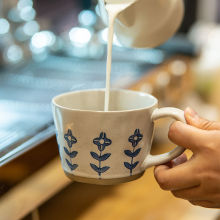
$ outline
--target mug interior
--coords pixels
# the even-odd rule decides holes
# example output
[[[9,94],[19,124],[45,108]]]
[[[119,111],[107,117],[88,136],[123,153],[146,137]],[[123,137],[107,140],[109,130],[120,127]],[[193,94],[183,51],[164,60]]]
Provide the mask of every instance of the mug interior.
[[[52,101],[54,105],[64,108],[72,110],[93,111],[104,111],[104,107],[105,91],[104,89],[98,89],[96,90],[85,90],[67,93],[56,96]],[[154,97],[146,93],[133,91],[129,90],[115,89],[111,89],[110,94],[109,111],[125,111],[141,109],[148,108],[152,107],[157,104],[157,99]]]

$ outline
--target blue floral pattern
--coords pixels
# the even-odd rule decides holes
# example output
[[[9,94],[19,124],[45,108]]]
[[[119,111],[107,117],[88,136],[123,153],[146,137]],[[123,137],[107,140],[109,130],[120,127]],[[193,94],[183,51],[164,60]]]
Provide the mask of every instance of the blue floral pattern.
[[[112,141],[106,137],[106,133],[102,132],[101,132],[99,136],[99,137],[93,139],[93,143],[98,146],[99,154],[95,153],[97,152],[90,152],[91,156],[96,160],[99,162],[98,166],[92,163],[90,163],[91,168],[96,172],[98,173],[99,177],[100,178],[101,178],[101,174],[105,172],[111,167],[107,166],[102,167],[100,163],[108,159],[111,155],[111,153],[108,153],[102,154],[106,147],[112,144]]]
[[[134,170],[137,165],[138,165],[139,161],[134,162],[134,158],[140,153],[141,149],[142,148],[135,149],[141,140],[142,140],[143,136],[140,132],[140,129],[136,129],[133,135],[131,135],[128,139],[128,140],[132,145],[133,148],[131,152],[131,150],[126,150],[124,151],[125,155],[131,158],[131,162],[130,163],[126,162],[124,162],[124,166],[128,169],[130,170],[130,175],[132,175],[133,168]]]
[[[101,132],[99,137],[94,139],[93,142],[94,144],[98,146],[99,151],[104,151],[107,146],[111,145],[112,141],[111,143],[111,140],[106,137],[106,133],[102,132]]]
[[[136,129],[134,133],[134,135],[131,135],[128,140],[132,143],[132,147],[136,147],[141,140],[142,140],[143,136],[144,135],[140,134],[140,130],[138,129]]]
[[[74,145],[73,144],[77,143],[77,139],[72,135],[72,132],[69,128],[67,132],[64,136],[64,140],[65,139],[67,143],[69,148],[70,148]]]
[[[64,139],[66,140],[68,147],[67,149],[65,146],[63,147],[65,152],[68,157],[68,159],[66,158],[65,160],[67,164],[71,171],[75,170],[78,166],[78,165],[73,163],[72,160],[72,159],[76,157],[78,153],[77,151],[72,151],[72,149],[70,149],[74,146],[73,145],[77,143],[77,139],[73,136],[71,129],[68,129],[67,133],[65,134],[64,135]]]

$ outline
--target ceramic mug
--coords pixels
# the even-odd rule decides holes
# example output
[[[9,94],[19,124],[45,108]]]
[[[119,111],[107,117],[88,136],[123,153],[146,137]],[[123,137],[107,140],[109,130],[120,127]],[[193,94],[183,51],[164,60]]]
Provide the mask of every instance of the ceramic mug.
[[[165,108],[157,109],[158,103],[156,98],[148,94],[134,91],[115,89],[110,91],[110,103],[108,112],[104,112],[104,107],[105,89],[98,89],[96,90],[86,90],[67,93],[59,95],[52,100],[53,110],[53,114],[56,130],[62,166],[66,175],[70,178],[76,181],[95,184],[104,184],[102,185],[115,184],[130,181],[138,178],[143,175],[144,171],[149,167],[167,162],[182,154],[185,148],[177,147],[171,152],[155,156],[150,154],[153,136],[154,126],[154,121],[159,118],[170,117],[185,122],[184,111],[174,108]]]

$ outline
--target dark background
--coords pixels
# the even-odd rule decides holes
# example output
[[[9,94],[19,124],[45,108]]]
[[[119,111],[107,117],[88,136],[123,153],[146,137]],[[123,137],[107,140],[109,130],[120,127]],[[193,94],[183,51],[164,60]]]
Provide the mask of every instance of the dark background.
[[[97,1],[87,0],[55,0],[57,1],[51,0],[36,0],[34,6],[37,11],[37,13],[38,17],[47,18],[49,19],[51,23],[51,27],[55,32],[59,33],[69,29],[72,27],[77,25],[77,16],[79,12],[83,9],[91,9],[93,6],[92,2],[94,3]],[[197,0],[185,0],[185,5],[186,15],[183,22],[181,28],[180,26],[179,32],[186,33],[194,22],[196,18]]]

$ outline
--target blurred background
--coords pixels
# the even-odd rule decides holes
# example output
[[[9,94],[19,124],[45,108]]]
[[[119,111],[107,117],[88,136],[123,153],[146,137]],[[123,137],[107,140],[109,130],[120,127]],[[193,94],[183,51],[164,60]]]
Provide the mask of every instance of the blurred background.
[[[105,77],[107,30],[99,16],[99,10],[95,0],[0,0],[0,167],[0,195],[7,198],[7,194],[10,190],[29,178],[59,155],[54,136],[54,129],[51,112],[51,99],[56,95],[66,91],[92,88],[103,88],[105,84]],[[220,101],[218,95],[220,91],[220,0],[185,0],[185,14],[183,22],[175,36],[164,44],[152,49],[131,49],[122,47],[115,36],[113,50],[112,87],[133,89],[153,94],[158,98],[161,106],[175,106],[183,109],[187,106],[192,106],[203,116],[211,120],[219,120]],[[92,220],[98,218],[99,206],[109,212],[108,205],[113,209],[111,213],[100,213],[101,219],[134,219],[141,220],[180,219],[184,220],[197,219],[218,219],[218,212],[197,208],[193,208],[188,204],[173,198],[165,192],[161,192],[153,179],[152,170],[140,181],[117,187],[99,187],[76,183],[72,184],[65,182],[61,172],[60,187],[39,203],[35,203],[24,211],[10,219],[31,218],[28,214],[35,208],[40,207],[39,211],[32,213],[32,218],[52,219],[87,219]],[[172,145],[167,141],[168,120],[161,120],[156,126],[155,139],[152,152],[157,153],[168,150]],[[79,202],[71,213],[72,207],[68,204],[73,204],[76,198]],[[132,207],[129,212],[123,204]],[[87,195],[83,197],[81,193],[86,191]],[[161,212],[154,211],[160,206]],[[171,210],[171,206],[176,207],[176,211]],[[0,204],[0,217],[3,211]],[[145,186],[146,182],[150,183],[150,187]],[[60,200],[66,205],[60,206]],[[126,194],[133,189],[134,193]],[[166,200],[170,202],[170,206],[166,204]],[[52,214],[51,210],[59,211]],[[131,202],[137,202],[137,207]],[[179,212],[184,216],[180,218]],[[60,165],[58,160],[56,166]]]

